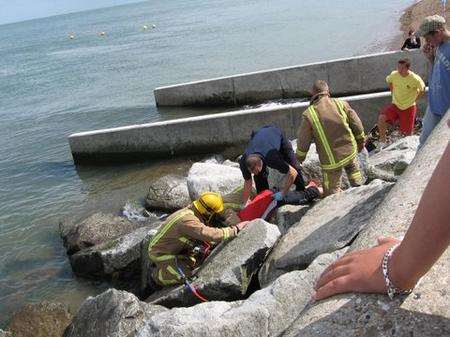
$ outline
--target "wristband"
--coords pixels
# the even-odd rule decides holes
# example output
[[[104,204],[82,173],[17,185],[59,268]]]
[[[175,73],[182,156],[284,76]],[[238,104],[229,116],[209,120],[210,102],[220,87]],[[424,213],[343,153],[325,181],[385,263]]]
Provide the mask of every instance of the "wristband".
[[[402,290],[396,287],[392,282],[389,277],[389,263],[392,255],[395,250],[399,245],[400,244],[397,244],[388,249],[384,255],[382,262],[382,265],[381,265],[385,283],[387,290],[387,294],[391,300],[398,294],[398,295],[402,295],[411,293],[413,289]]]

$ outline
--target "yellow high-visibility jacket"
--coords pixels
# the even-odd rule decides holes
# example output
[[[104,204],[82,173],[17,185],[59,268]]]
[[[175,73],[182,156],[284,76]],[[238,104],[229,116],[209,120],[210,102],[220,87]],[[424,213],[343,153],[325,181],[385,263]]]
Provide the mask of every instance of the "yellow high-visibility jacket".
[[[166,261],[173,259],[178,255],[184,255],[189,253],[198,241],[219,242],[226,240],[237,235],[237,228],[234,226],[222,228],[216,228],[205,225],[200,220],[195,214],[193,210],[189,208],[184,208],[170,215],[160,228],[149,244],[149,257],[154,263]]]
[[[334,170],[345,166],[351,162],[357,155],[358,151],[362,150],[364,146],[365,136],[364,129],[361,121],[356,113],[347,102],[340,100],[331,98],[327,95],[319,95],[303,113],[301,122],[298,133],[296,156],[301,163],[305,159],[311,143],[313,140],[315,142],[322,169],[327,170]]]

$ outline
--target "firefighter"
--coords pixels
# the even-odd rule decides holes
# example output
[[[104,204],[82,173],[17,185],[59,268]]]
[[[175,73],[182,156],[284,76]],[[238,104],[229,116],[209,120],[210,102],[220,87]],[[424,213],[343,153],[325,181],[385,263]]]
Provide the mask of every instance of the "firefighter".
[[[313,84],[311,103],[308,109],[303,112],[298,134],[296,157],[301,164],[305,160],[311,141],[315,142],[322,170],[323,180],[324,196],[339,192],[341,188],[342,169],[345,169],[351,186],[359,186],[363,184],[363,179],[360,170],[357,154],[364,149],[365,135],[360,118],[347,102],[330,97],[328,85],[325,81],[318,80]]]
[[[224,206],[222,198],[220,194],[211,192],[205,192],[189,206],[174,213],[167,218],[149,244],[149,257],[154,266],[152,273],[152,278],[157,285],[166,286],[185,283],[185,278],[191,277],[195,268],[202,262],[199,258],[199,248],[205,242],[207,246],[212,242],[216,243],[230,239],[236,236],[247,224],[247,222],[241,222],[231,226],[220,228],[216,228],[211,226],[216,215],[224,211]]]

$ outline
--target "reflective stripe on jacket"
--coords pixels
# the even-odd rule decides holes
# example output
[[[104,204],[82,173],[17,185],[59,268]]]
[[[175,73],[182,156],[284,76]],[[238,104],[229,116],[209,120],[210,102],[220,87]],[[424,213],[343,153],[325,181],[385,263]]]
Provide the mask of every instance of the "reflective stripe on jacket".
[[[178,255],[186,255],[196,246],[199,241],[219,242],[230,238],[236,236],[237,232],[235,227],[216,228],[204,225],[191,209],[185,208],[174,213],[168,218],[150,242],[149,247],[149,257],[155,263],[167,261],[173,259]]]
[[[315,142],[322,169],[327,170],[333,170],[344,166],[351,162],[356,156],[358,152],[358,148],[364,143],[365,137],[364,130],[361,121],[355,112],[348,103],[337,99],[332,99],[327,95],[323,95],[313,102],[307,110],[303,112],[297,143],[297,157],[300,162],[304,160],[309,149],[311,142]]]

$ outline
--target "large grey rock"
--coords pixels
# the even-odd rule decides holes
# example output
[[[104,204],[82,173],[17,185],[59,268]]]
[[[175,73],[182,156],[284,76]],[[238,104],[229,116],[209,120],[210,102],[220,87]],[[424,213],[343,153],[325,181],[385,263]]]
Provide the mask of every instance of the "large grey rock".
[[[137,221],[133,222],[124,217],[117,216],[112,214],[105,214],[100,212],[92,215],[87,218],[80,223],[74,225],[60,224],[62,239],[69,255],[73,254],[81,250],[116,238],[131,232],[138,228],[146,225],[146,223]]]
[[[316,259],[307,270],[290,272],[282,276],[269,286],[252,294],[249,298],[243,301],[227,302],[209,302],[186,308],[176,308],[163,312],[155,314],[141,326],[135,336],[143,337],[156,336],[178,336],[182,337],[209,336],[225,337],[234,336],[263,336],[276,337],[288,327],[308,304],[313,288],[314,281],[324,268],[342,252],[337,252],[332,254],[323,255]]]
[[[223,195],[230,193],[237,188],[243,185],[243,178],[240,169],[232,166],[210,163],[203,163],[194,163],[189,172],[187,180],[187,184],[190,198],[193,200],[197,199],[203,192],[211,191],[220,193]]]
[[[313,261],[318,255],[339,249],[351,242],[368,221],[376,208],[390,189],[392,184],[377,180],[366,186],[349,189],[341,193],[332,195],[319,202],[304,215],[299,222],[293,225],[283,237],[270,254],[259,273],[259,280],[262,286],[266,285],[283,273],[295,269],[303,269]]]
[[[380,179],[392,181],[396,181],[399,174],[402,174],[412,161],[416,153],[417,147],[419,143],[419,136],[409,136],[400,139],[378,152],[370,156],[369,179]]]
[[[151,226],[139,228],[132,232],[125,235],[82,250],[74,254],[69,257],[73,271],[78,275],[90,277],[112,277],[116,279],[121,279],[131,277],[138,277],[140,274],[140,252],[141,242],[146,241],[155,235],[159,227],[159,222]]]
[[[228,300],[226,301],[241,299],[246,294],[248,287],[253,276],[258,270],[270,250],[274,245],[280,236],[280,232],[277,226],[268,223],[263,220],[259,219],[251,222],[236,238],[217,247],[205,262],[197,274],[192,283],[199,291],[203,295],[210,300]],[[194,297],[190,291],[181,286],[171,290],[166,290],[162,293],[157,293],[151,296],[147,301],[151,303],[163,305],[167,307],[182,306],[190,306],[198,303],[198,299]]]
[[[0,337],[12,337],[12,336],[11,332],[7,331],[4,331],[0,329]]]
[[[15,337],[61,337],[65,329],[70,323],[72,319],[72,315],[68,312],[66,307],[61,304],[44,301],[37,304],[30,304],[26,305],[20,310],[13,315],[9,327],[9,332]]]
[[[276,214],[276,222],[282,234],[285,234],[291,226],[300,221],[301,219],[307,212],[311,207],[311,205],[285,205],[277,209]]]
[[[138,329],[155,314],[166,311],[163,307],[151,305],[139,301],[137,297],[130,293],[113,289],[110,289],[105,292],[95,297],[91,297],[85,300],[79,309],[72,322],[67,328],[63,336],[68,337],[130,337],[135,336]]]
[[[174,211],[187,206],[191,202],[187,186],[187,178],[173,175],[169,175],[158,179],[151,184],[145,200],[146,208],[151,209],[158,209],[166,211]]]
[[[405,298],[401,297],[391,302],[386,295],[373,295],[349,294],[338,296],[319,302],[308,310],[304,311],[283,336],[318,336],[330,331],[336,336],[415,336],[434,337],[450,335],[450,313],[449,309],[450,297],[450,251],[448,248],[438,261],[422,279],[411,294]],[[366,229],[362,232],[351,246],[351,250],[366,248],[374,245],[378,236],[389,236],[400,237],[404,235],[413,217],[422,194],[450,138],[448,128],[445,124],[450,115],[448,112],[431,136],[382,203],[380,205],[368,222]]]

